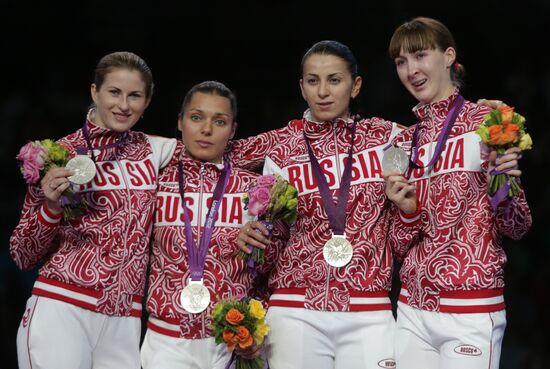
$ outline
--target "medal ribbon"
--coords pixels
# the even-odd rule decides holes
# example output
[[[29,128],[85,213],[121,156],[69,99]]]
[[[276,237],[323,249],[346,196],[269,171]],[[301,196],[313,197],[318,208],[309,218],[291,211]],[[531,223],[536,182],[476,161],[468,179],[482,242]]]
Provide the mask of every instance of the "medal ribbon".
[[[340,186],[337,205],[334,205],[327,181],[318,161],[313,151],[305,132],[303,132],[304,138],[307,146],[313,173],[315,177],[325,208],[331,229],[335,235],[344,235],[345,231],[345,222],[347,201],[349,197],[349,189],[351,181],[352,158],[353,152],[354,140],[356,128],[356,122],[354,122],[351,131],[351,146],[349,150],[348,157],[340,182]]]
[[[96,147],[92,147],[89,130],[87,126],[87,122],[86,121],[82,128],[83,134],[85,138],[87,143],[87,147],[77,147],[76,150],[77,154],[81,155],[85,155],[90,151],[92,159],[96,163],[96,158],[93,150],[100,150],[112,148],[117,147],[124,143],[128,136],[127,132],[124,132],[119,140],[114,143],[109,144]]]
[[[416,164],[418,157],[418,146],[419,135],[418,131],[419,125],[417,124],[413,134],[411,146],[412,146],[411,151],[410,166],[416,168],[424,168],[433,166],[437,161],[443,151],[443,147],[452,129],[452,127],[464,103],[464,98],[459,94],[453,102],[444,122],[443,127],[436,144],[434,155],[428,164],[424,166]]]
[[[196,281],[202,279],[204,271],[206,255],[208,251],[215,222],[224,192],[228,182],[231,170],[228,160],[225,160],[224,167],[215,188],[211,205],[208,211],[204,227],[204,232],[200,240],[198,249],[193,237],[189,211],[185,205],[184,196],[184,180],[183,165],[180,161],[178,164],[178,172],[179,188],[184,215],[186,240],[187,244],[188,258],[188,262],[191,275],[191,280]]]

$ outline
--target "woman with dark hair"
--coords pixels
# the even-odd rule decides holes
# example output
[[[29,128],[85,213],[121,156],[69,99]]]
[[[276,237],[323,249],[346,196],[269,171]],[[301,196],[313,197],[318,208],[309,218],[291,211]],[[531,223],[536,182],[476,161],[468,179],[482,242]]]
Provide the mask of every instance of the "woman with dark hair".
[[[267,262],[258,269],[258,279],[254,280],[248,272],[245,260],[237,256],[236,240],[241,226],[250,219],[244,207],[243,196],[259,175],[234,167],[224,157],[224,152],[237,127],[237,105],[234,93],[220,82],[208,81],[193,86],[185,96],[177,125],[182,134],[182,138],[170,163],[161,171],[153,232],[153,252],[151,261],[147,307],[149,314],[148,328],[142,348],[142,364],[144,369],[187,368],[225,368],[231,357],[225,345],[217,345],[212,334],[210,314],[214,305],[221,299],[249,297],[261,294],[261,278],[270,270],[280,248],[280,229],[275,227],[273,241],[266,254]],[[238,353],[249,357],[261,354],[259,348],[251,345]]]
[[[362,85],[355,58],[348,47],[336,41],[322,41],[312,46],[303,57],[300,88],[309,108],[300,119],[292,121],[286,128],[294,132],[283,138],[267,155],[263,173],[278,173],[298,189],[298,219],[292,228],[287,245],[280,254],[268,284],[272,291],[267,318],[272,330],[268,336],[267,351],[270,368],[316,368],[321,369],[344,368],[394,368],[393,332],[395,323],[388,294],[391,287],[392,257],[387,238],[389,214],[386,210],[389,206],[384,190],[381,163],[383,150],[401,129],[397,124],[379,118],[361,119],[350,108]],[[264,248],[269,241],[258,230],[266,232],[258,221],[244,226],[239,237],[239,246],[245,251],[247,244]]]

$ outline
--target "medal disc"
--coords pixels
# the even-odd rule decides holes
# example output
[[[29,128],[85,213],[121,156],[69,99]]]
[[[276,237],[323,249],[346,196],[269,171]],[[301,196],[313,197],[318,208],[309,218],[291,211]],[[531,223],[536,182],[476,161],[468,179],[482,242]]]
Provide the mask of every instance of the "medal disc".
[[[349,241],[343,236],[338,236],[334,235],[331,239],[326,242],[323,248],[323,254],[324,258],[329,265],[336,267],[341,267],[347,265],[351,261],[353,254],[353,247]]]
[[[180,297],[180,301],[182,306],[187,312],[194,313],[199,313],[205,310],[209,306],[210,300],[210,294],[207,288],[199,281],[190,281],[188,285],[182,290]]]
[[[69,181],[76,184],[85,184],[91,181],[95,177],[96,173],[96,167],[94,161],[85,155],[77,155],[68,161],[65,167],[73,171],[74,173],[72,176],[68,177]]]
[[[409,163],[409,158],[406,152],[399,148],[395,147],[392,147],[385,151],[382,161],[382,168],[383,172],[389,172],[396,171],[402,174],[407,170]]]

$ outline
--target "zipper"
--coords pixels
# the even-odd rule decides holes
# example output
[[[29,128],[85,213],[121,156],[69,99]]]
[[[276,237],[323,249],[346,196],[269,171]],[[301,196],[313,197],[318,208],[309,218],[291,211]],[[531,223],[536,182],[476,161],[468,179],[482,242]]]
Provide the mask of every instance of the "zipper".
[[[339,153],[337,131],[337,127],[333,124],[333,136],[335,152],[335,163],[337,172],[336,177],[337,182],[338,180],[338,187],[340,190],[341,182],[341,171],[339,159]],[[332,270],[332,266],[327,263],[327,267],[328,267],[326,283],[324,303],[324,308],[327,309],[329,301],[330,282],[331,278]]]
[[[117,297],[116,306],[120,306],[121,288],[120,286],[122,279],[120,276],[124,267],[128,253],[127,246],[128,235],[130,227],[128,222],[126,229],[124,233],[124,237],[122,241],[123,247],[123,258],[119,270],[118,286],[117,293]],[[130,215],[131,197],[131,192],[129,186],[128,180],[123,169],[122,163],[120,161],[118,157],[115,152],[115,159],[121,170],[121,176],[123,179],[125,184],[126,196],[127,194],[126,214]]]
[[[434,217],[433,204],[432,190],[431,185],[431,181],[433,173],[434,166],[438,164],[434,162],[434,164],[429,170],[427,181],[427,192],[426,190],[427,197],[428,211],[430,222],[430,229],[433,235],[435,233],[436,223],[437,219]],[[429,137],[429,158],[433,158],[435,146],[433,144],[436,138],[437,128],[437,124],[435,124],[435,119],[431,110],[430,113],[430,120],[432,124]]]
[[[199,195],[198,204],[197,225],[197,238],[196,247],[200,247],[201,232],[202,218],[202,209],[203,187],[203,178],[205,167],[204,168],[204,163],[201,163],[201,166],[199,172]]]
[[[203,188],[203,177],[205,169],[205,166],[203,162],[201,162],[201,166],[199,172],[199,198],[198,203],[197,226],[197,240],[195,244],[198,249],[200,248],[201,233],[202,217],[202,210]],[[201,327],[202,335],[204,336],[206,335],[204,317],[205,314],[201,314]]]
[[[333,136],[334,140],[335,152],[335,157],[337,173],[338,187],[340,187],[341,175],[341,170],[339,160],[339,154],[337,138],[337,128],[338,127],[334,126],[334,131]]]

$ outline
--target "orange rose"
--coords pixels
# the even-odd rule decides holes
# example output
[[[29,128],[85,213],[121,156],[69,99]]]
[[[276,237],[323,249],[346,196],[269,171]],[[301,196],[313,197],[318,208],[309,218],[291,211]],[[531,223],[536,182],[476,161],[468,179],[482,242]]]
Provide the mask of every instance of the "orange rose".
[[[241,348],[244,349],[249,347],[252,346],[253,342],[253,338],[249,331],[246,327],[242,326],[237,327],[239,331],[237,334],[235,338]]]
[[[237,343],[237,339],[236,334],[228,330],[224,330],[223,333],[223,338],[227,345],[228,351],[231,352],[232,352],[235,347]]]
[[[489,138],[490,136],[489,144],[494,145],[504,145],[510,143],[516,142],[519,138],[519,128],[517,125],[507,121],[500,125],[496,124],[489,127]]]
[[[244,315],[236,309],[232,308],[227,312],[226,317],[226,321],[232,325],[236,325],[240,323],[244,318]]]
[[[510,122],[512,121],[512,117],[514,112],[514,108],[509,106],[506,106],[506,105],[499,108],[498,109],[501,113],[503,123],[504,122]]]

